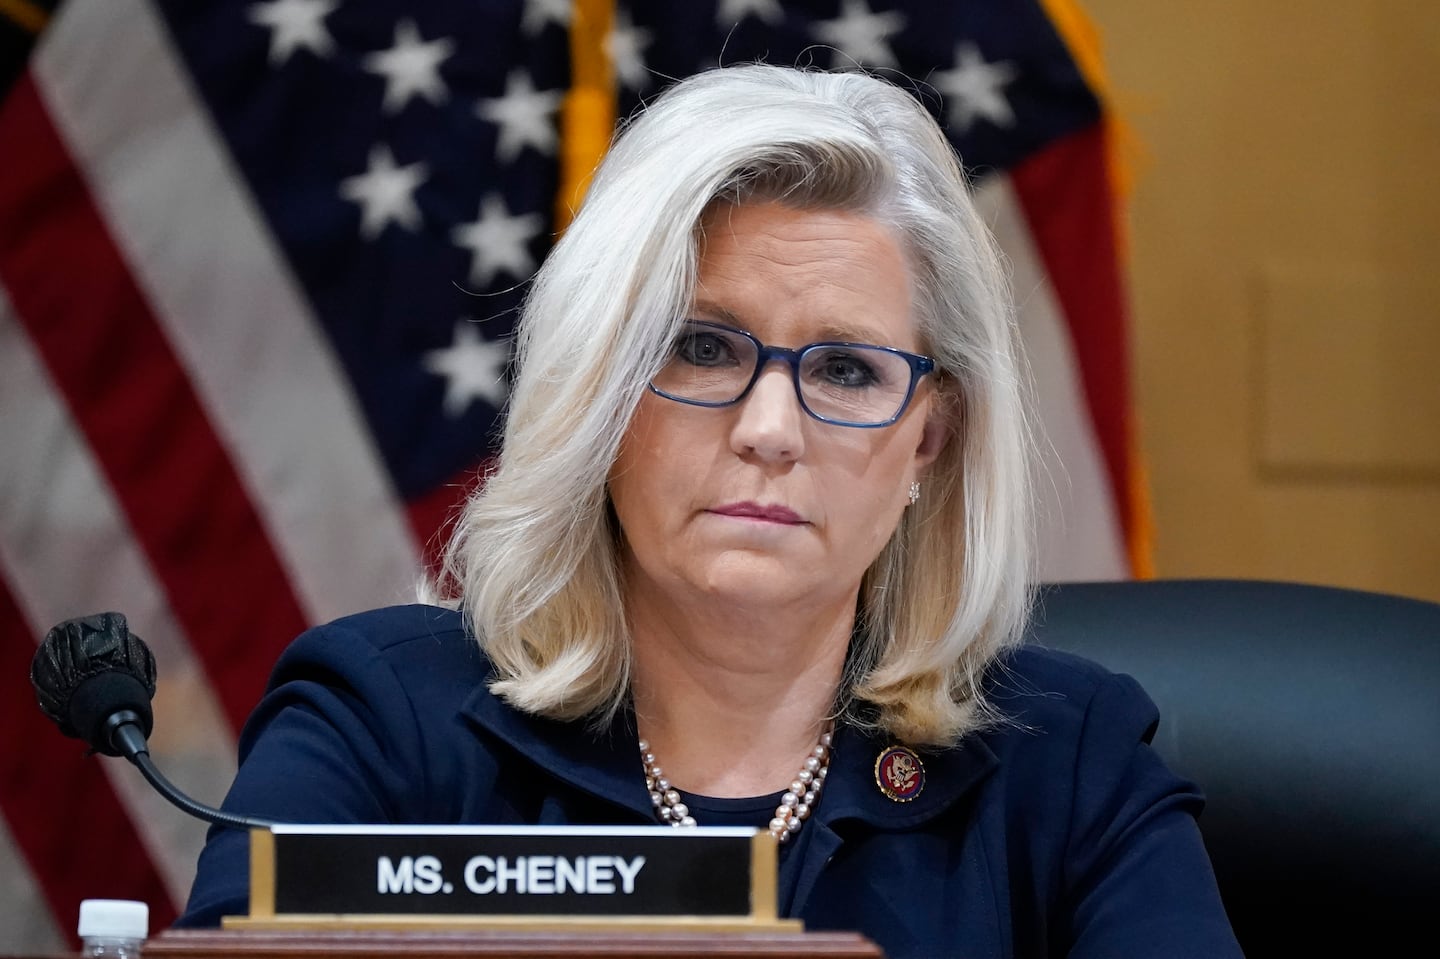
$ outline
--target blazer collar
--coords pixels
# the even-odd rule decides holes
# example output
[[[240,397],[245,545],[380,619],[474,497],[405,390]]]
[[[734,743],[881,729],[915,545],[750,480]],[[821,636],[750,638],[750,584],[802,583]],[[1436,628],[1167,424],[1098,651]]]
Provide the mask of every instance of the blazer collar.
[[[823,796],[817,807],[817,816],[822,823],[833,824],[855,819],[879,830],[901,830],[913,827],[941,814],[990,773],[999,761],[980,736],[968,736],[957,746],[939,750],[915,750],[923,768],[923,784],[918,794],[908,802],[891,799],[880,787],[876,767],[880,755],[896,742],[882,735],[866,733],[849,726],[840,729],[835,736],[831,764]]]
[[[653,821],[653,808],[644,784],[632,714],[624,710],[608,728],[598,730],[583,722],[560,722],[527,715],[505,704],[482,686],[469,696],[460,711],[473,723],[555,777],[595,797],[633,812],[647,821]],[[980,736],[970,736],[951,749],[918,752],[924,768],[924,784],[918,795],[908,803],[892,800],[879,788],[875,768],[878,757],[893,741],[842,725],[835,734],[831,765],[822,799],[817,806],[815,820],[828,828],[851,819],[880,830],[909,829],[944,812],[994,768],[998,760]]]
[[[623,711],[608,728],[597,729],[585,721],[561,722],[525,714],[505,704],[482,684],[462,703],[461,712],[471,722],[549,774],[590,795],[638,815],[645,822],[655,823],[653,808],[645,782],[631,713]]]

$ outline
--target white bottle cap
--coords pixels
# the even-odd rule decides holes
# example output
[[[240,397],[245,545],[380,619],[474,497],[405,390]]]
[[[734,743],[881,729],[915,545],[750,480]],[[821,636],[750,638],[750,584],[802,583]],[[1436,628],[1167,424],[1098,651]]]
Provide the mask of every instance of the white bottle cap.
[[[123,900],[90,899],[82,901],[80,907],[78,933],[81,938],[95,937],[116,938],[126,938],[144,940],[148,934],[148,905],[143,902]]]

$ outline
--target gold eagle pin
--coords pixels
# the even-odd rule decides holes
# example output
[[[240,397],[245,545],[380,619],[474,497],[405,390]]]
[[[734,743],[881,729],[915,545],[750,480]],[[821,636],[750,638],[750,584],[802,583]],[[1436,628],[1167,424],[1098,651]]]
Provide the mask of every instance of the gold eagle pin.
[[[895,745],[883,750],[876,760],[874,772],[876,784],[887,797],[896,802],[908,802],[916,798],[923,789],[925,782],[924,767],[917,753],[905,746]]]

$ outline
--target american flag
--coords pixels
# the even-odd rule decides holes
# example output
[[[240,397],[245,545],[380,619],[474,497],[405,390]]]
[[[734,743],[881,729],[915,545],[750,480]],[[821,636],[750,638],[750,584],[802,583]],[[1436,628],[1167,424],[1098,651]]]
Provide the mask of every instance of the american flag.
[[[204,830],[151,794],[135,770],[62,739],[39,713],[25,677],[37,640],[58,620],[104,609],[122,609],[161,663],[154,753],[163,771],[201,800],[217,803],[233,770],[235,737],[281,647],[310,623],[408,598],[445,519],[491,451],[506,396],[508,340],[526,283],[564,222],[573,182],[622,118],[676,77],[743,60],[871,70],[909,85],[950,132],[1010,259],[1048,440],[1043,566],[1048,579],[1115,578],[1143,571],[1144,535],[1133,451],[1111,131],[1094,38],[1071,0],[939,4],[928,0],[717,0],[489,0],[66,0],[0,0],[0,82],[0,207],[0,722],[9,731],[0,766],[0,947],[38,952],[71,943],[80,898],[142,898],[160,930],[183,904]]]

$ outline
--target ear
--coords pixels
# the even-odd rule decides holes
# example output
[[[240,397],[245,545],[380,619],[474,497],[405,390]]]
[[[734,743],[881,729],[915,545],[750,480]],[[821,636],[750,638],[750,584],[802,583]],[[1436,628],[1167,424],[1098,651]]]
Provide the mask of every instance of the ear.
[[[916,450],[916,464],[918,468],[928,467],[937,458],[951,439],[952,429],[936,405],[932,405],[928,412],[921,438]]]

